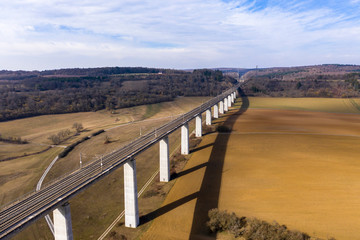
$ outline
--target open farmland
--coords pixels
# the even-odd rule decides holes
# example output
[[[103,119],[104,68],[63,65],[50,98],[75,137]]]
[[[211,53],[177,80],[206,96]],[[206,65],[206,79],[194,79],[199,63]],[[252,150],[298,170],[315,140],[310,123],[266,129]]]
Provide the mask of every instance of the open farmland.
[[[106,153],[122,145],[133,138],[139,136],[140,132],[140,127],[144,133],[165,122],[171,120],[171,116],[183,113],[192,109],[208,99],[207,97],[180,97],[171,102],[165,102],[156,104],[139,106],[130,108],[116,110],[113,114],[105,111],[41,116],[4,122],[0,122],[0,128],[2,136],[20,137],[27,140],[31,143],[23,145],[4,143],[0,142],[0,160],[10,157],[19,157],[8,161],[0,161],[0,168],[2,171],[0,174],[0,205],[6,204],[28,192],[34,190],[37,182],[46,168],[50,163],[63,149],[63,147],[58,147],[52,148],[42,153],[23,157],[24,154],[30,154],[46,150],[51,142],[47,139],[50,135],[71,127],[74,122],[81,122],[86,130],[79,135],[73,137],[60,144],[66,146],[87,135],[99,129],[108,129],[108,131],[81,144],[65,159],[61,159],[54,165],[54,169],[44,181],[50,181],[55,178],[78,168],[79,160],[79,152],[84,153],[84,164],[94,159],[96,154]],[[112,143],[104,145],[104,139],[105,135],[109,136]],[[95,147],[90,146],[95,143]],[[94,150],[100,150],[96,153]]]
[[[312,236],[325,239],[331,237],[338,239],[359,239],[360,205],[359,193],[360,172],[360,164],[358,160],[360,139],[360,115],[347,113],[358,113],[346,99],[332,99],[330,104],[328,99],[288,99],[250,98],[247,110],[239,111],[240,104],[228,114],[216,121],[232,128],[232,133],[212,134],[205,136],[184,169],[184,174],[179,178],[165,200],[157,217],[147,232],[143,235],[143,239],[206,239],[209,235],[205,224],[208,210],[215,207],[235,213],[239,216],[256,217],[269,222],[276,221],[289,227],[307,233]],[[217,239],[230,239],[228,234],[218,234]]]

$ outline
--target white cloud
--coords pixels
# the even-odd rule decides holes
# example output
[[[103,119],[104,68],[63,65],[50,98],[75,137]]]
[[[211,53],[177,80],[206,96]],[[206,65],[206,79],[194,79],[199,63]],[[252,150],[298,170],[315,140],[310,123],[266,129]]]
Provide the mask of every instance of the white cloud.
[[[267,66],[279,66],[326,63],[331,62],[360,64],[360,59],[356,54],[360,49],[358,45],[360,38],[359,19],[355,8],[348,12],[340,13],[334,6],[309,7],[313,1],[270,1],[268,6],[262,6],[256,1],[235,1],[225,2],[218,0],[178,0],[174,1],[146,0],[100,1],[86,0],[82,1],[58,0],[53,1],[39,0],[6,0],[0,2],[0,7],[3,11],[2,20],[0,24],[0,68],[17,69],[41,69],[65,67],[110,66],[145,66],[178,68],[232,66],[242,67]],[[28,63],[23,59],[34,59]]]

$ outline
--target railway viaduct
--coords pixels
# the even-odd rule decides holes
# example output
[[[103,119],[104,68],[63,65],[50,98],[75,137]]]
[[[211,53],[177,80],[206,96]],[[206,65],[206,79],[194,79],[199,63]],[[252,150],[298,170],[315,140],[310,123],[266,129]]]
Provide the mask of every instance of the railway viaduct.
[[[5,240],[9,238],[37,219],[53,211],[54,231],[55,240],[68,240],[73,239],[70,206],[69,199],[101,178],[105,176],[117,168],[123,165],[124,172],[125,226],[132,228],[136,228],[139,224],[139,217],[137,193],[136,170],[136,164],[135,155],[143,151],[159,141],[160,161],[160,181],[167,183],[170,179],[169,146],[169,140],[168,136],[177,129],[181,127],[181,154],[185,155],[189,154],[189,127],[188,122],[195,118],[195,137],[202,137],[202,115],[205,111],[205,121],[206,125],[211,125],[212,118],[218,118],[219,114],[224,114],[235,101],[237,90],[243,83],[237,83],[235,86],[198,107],[130,143],[126,146],[99,159],[86,166],[43,188],[30,194],[1,210],[0,215],[0,238]],[[213,116],[211,111],[213,108]]]

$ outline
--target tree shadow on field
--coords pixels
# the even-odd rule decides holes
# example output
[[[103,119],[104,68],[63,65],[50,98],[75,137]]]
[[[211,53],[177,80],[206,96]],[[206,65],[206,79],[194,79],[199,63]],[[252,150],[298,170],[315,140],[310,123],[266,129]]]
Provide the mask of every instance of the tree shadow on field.
[[[231,134],[218,134],[214,143],[213,147],[206,169],[200,190],[198,196],[194,212],[194,216],[190,235],[190,239],[194,240],[205,236],[209,237],[209,231],[206,223],[208,220],[208,210],[218,207],[222,173],[227,145],[230,135]],[[231,129],[236,121],[249,107],[249,100],[243,91],[239,87],[238,91],[242,100],[242,104],[239,110],[230,110],[228,116],[223,125]],[[211,236],[215,239],[215,235]]]

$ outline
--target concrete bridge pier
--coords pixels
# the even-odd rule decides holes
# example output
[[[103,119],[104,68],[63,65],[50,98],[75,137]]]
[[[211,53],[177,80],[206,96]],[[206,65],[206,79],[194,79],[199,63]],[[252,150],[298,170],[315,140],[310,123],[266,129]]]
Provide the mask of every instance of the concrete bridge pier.
[[[237,93],[238,92],[234,91],[234,96],[235,100],[237,97]]]
[[[196,127],[195,132],[195,136],[197,137],[201,137],[202,135],[202,117],[201,112],[199,115],[195,117],[195,122],[196,126],[194,127]]]
[[[211,125],[211,108],[210,108],[206,110],[206,125]]]
[[[189,153],[189,128],[188,123],[185,123],[181,128],[181,154],[186,155],[190,154]]]
[[[160,182],[168,182],[170,179],[170,170],[169,151],[169,139],[167,135],[166,137],[165,137],[159,141],[159,146],[160,168]]]
[[[70,206],[68,202],[66,202],[66,203],[60,206],[53,211],[54,226],[54,230],[55,240],[73,240],[72,226],[71,217]]]
[[[123,167],[124,169],[124,183],[125,217],[125,225],[126,227],[135,228],[139,225],[139,214],[138,205],[137,190],[136,167],[136,163],[135,159],[130,159],[125,163]]]
[[[234,103],[235,102],[234,93],[231,93],[230,98],[231,96],[231,103]]]
[[[226,98],[228,97],[224,98],[224,112],[228,111],[228,98]]]
[[[216,119],[218,118],[219,110],[218,104],[215,104],[214,107],[213,117]]]
[[[228,107],[229,109],[232,105],[231,95],[228,95],[227,99],[228,97]]]
[[[224,114],[224,101],[223,100],[219,102],[219,112],[220,114]]]

